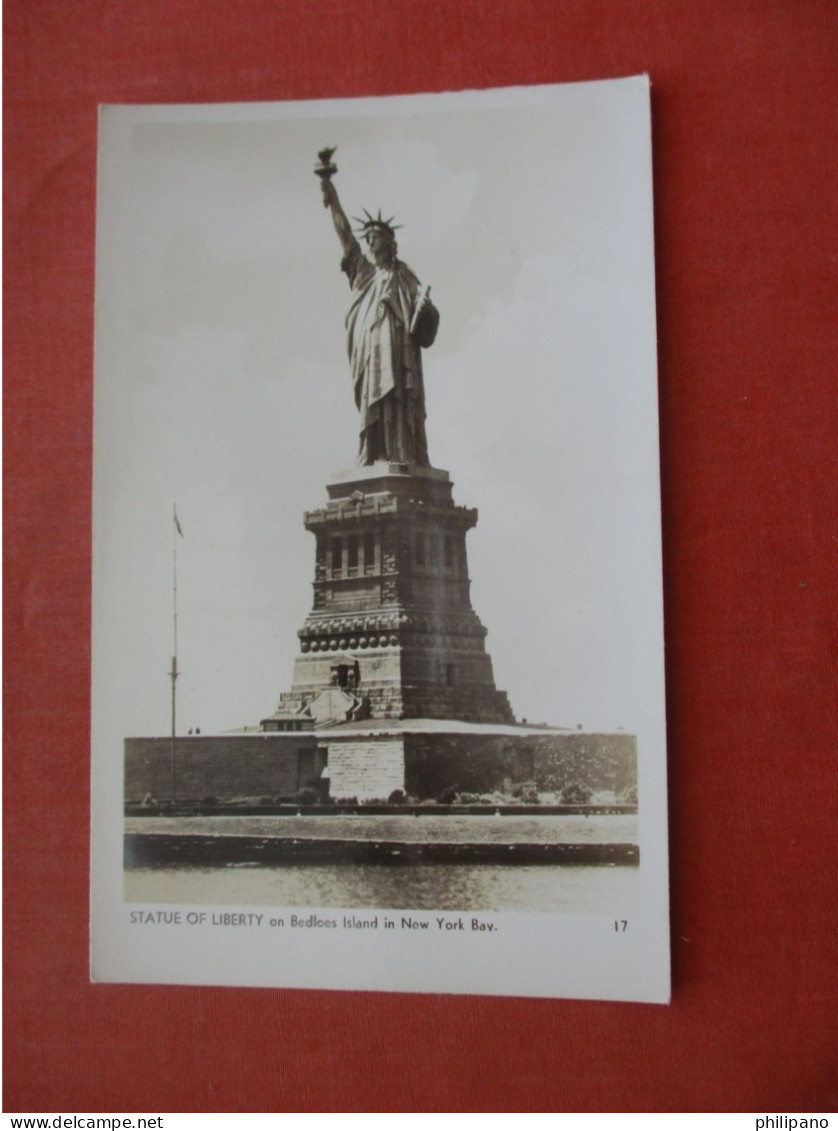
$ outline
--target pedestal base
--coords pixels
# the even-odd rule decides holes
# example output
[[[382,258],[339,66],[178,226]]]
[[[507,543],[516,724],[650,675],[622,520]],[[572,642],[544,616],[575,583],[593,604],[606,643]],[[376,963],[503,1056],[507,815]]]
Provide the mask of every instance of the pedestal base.
[[[317,537],[313,608],[299,634],[300,644],[291,692],[282,694],[276,718],[308,713],[313,699],[328,688],[339,689],[354,700],[345,714],[339,701],[333,718],[318,715],[318,722],[340,722],[359,717],[358,710],[375,719],[434,718],[499,723],[514,721],[506,695],[496,689],[490,656],[485,652],[485,630],[471,606],[465,536],[477,521],[477,511],[455,505],[447,471],[400,464],[378,464],[337,474],[328,485],[327,506],[305,514],[305,526]]]
[[[623,733],[593,733],[521,726],[498,726],[451,721],[415,719],[393,724],[375,720],[331,727],[269,733],[187,736],[177,738],[174,765],[174,792],[177,803],[209,806],[248,799],[263,806],[293,801],[303,790],[334,802],[386,802],[396,790],[417,801],[499,793],[515,798],[526,792],[547,793],[572,804],[605,803],[637,804],[637,737]],[[125,739],[125,802],[137,805],[171,801],[173,779],[171,737]]]

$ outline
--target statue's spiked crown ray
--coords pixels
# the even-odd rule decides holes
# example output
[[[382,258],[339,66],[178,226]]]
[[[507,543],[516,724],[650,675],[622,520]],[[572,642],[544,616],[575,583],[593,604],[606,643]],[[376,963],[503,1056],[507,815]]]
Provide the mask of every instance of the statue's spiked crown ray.
[[[404,225],[396,224],[392,224],[395,217],[391,217],[387,220],[383,219],[380,208],[377,217],[373,217],[365,208],[363,210],[367,219],[353,217],[353,219],[358,226],[357,230],[359,233],[366,234],[373,230],[380,230],[393,235],[396,230],[400,229]]]

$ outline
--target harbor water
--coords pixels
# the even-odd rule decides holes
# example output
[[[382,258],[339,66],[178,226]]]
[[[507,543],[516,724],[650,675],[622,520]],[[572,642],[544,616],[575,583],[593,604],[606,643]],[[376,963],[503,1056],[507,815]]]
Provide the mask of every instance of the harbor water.
[[[134,903],[162,903],[280,907],[311,907],[518,911],[554,913],[607,911],[616,915],[630,912],[636,904],[640,868],[628,865],[570,865],[558,866],[479,864],[329,864],[247,864],[138,867],[125,869],[125,900]]]

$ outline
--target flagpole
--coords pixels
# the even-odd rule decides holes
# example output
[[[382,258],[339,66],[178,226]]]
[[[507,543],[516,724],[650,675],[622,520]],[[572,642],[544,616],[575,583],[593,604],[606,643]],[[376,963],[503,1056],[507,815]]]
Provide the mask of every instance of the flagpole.
[[[173,650],[172,665],[170,674],[171,678],[171,800],[174,805],[176,798],[176,681],[179,673],[177,665],[177,537],[179,526],[176,510],[176,504],[173,504],[172,544],[173,556]]]

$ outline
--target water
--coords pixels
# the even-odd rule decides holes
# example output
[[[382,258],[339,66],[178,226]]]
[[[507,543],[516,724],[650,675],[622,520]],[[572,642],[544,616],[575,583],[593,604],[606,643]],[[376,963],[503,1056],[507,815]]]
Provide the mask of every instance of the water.
[[[515,911],[628,913],[636,906],[640,868],[626,865],[573,866],[440,864],[388,865],[295,864],[291,865],[247,865],[134,868],[125,871],[125,899],[131,902],[188,904],[370,908]]]

